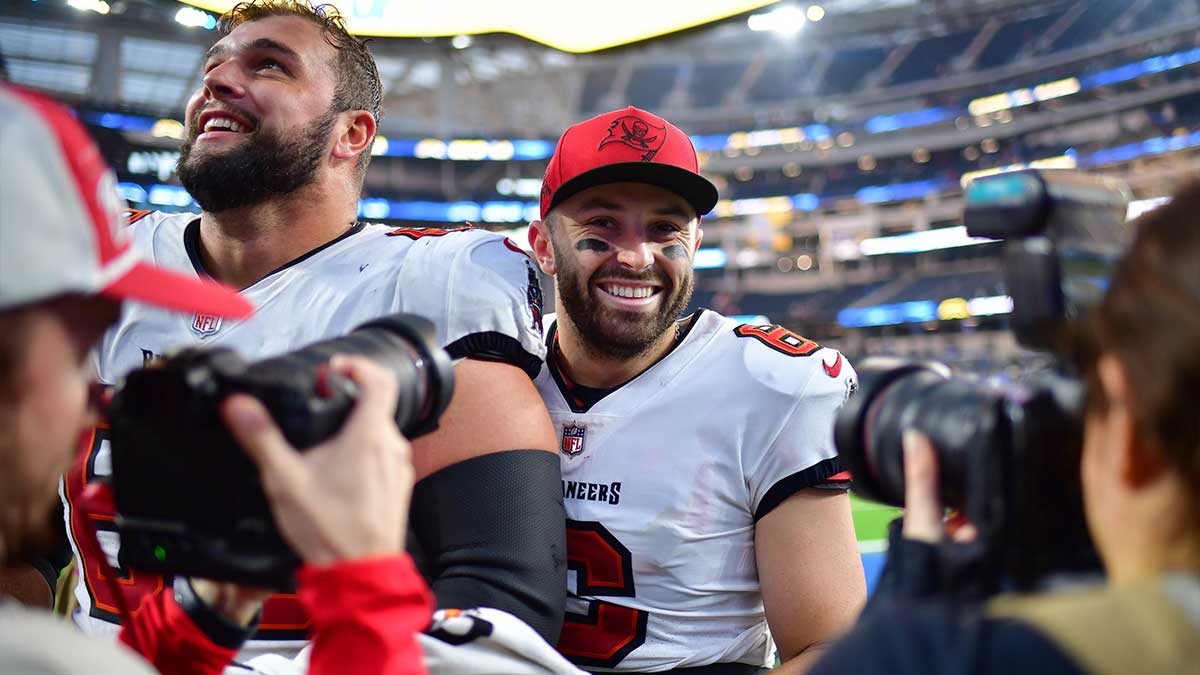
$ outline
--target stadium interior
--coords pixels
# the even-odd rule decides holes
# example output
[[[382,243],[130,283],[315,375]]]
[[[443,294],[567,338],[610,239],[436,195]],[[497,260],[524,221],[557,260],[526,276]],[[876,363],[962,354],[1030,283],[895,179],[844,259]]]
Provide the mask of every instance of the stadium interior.
[[[414,38],[376,37],[371,44],[384,81],[385,107],[360,209],[362,219],[419,227],[476,226],[506,232],[525,247],[527,222],[537,217],[541,177],[558,136],[570,123],[629,104],[663,115],[693,136],[706,175],[720,188],[721,202],[705,220],[693,305],[786,327],[856,358],[881,353],[933,358],[992,378],[1018,378],[1039,360],[1016,345],[1005,324],[1010,308],[996,243],[967,236],[961,221],[963,187],[978,175],[1025,167],[1078,167],[1122,178],[1132,189],[1131,215],[1151,206],[1200,169],[1200,3],[1195,0],[825,0],[819,3],[783,1],[677,32],[579,54],[504,32]],[[131,207],[199,211],[173,174],[183,131],[183,106],[200,82],[205,49],[214,40],[217,14],[171,0],[8,0],[0,5],[0,77],[68,101],[98,140]],[[863,505],[858,514],[860,542],[880,540],[889,511]]]

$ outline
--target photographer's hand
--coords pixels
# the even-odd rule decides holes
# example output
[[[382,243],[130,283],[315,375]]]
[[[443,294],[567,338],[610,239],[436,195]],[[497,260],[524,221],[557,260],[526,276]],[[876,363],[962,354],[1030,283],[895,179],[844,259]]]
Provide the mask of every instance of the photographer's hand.
[[[961,515],[944,520],[944,509],[939,496],[938,466],[936,453],[928,438],[921,432],[909,429],[903,435],[905,486],[905,507],[902,531],[904,538],[937,545],[948,533],[953,541],[963,543],[973,540],[976,535],[976,528]]]
[[[324,566],[338,561],[387,555],[402,551],[413,479],[409,445],[397,429],[393,416],[399,393],[393,374],[363,357],[338,355],[329,360],[331,368],[358,384],[360,398],[342,429],[333,438],[302,453],[291,447],[259,401],[242,394],[230,396],[222,405],[223,416],[234,436],[260,468],[263,487],[283,536],[307,563]]]
[[[904,538],[934,544],[943,539],[943,507],[940,501],[938,487],[938,468],[936,455],[930,442],[924,434],[911,429],[905,431],[902,439],[905,480],[905,506],[902,531]]]

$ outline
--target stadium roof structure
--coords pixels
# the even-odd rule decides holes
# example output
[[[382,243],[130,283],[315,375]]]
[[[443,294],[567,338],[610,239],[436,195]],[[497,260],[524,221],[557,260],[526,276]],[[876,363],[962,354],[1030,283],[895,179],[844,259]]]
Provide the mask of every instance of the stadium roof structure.
[[[351,32],[361,36],[406,38],[447,37],[493,33],[512,33],[563,51],[576,53],[591,52],[628,44],[700,26],[773,4],[776,0],[609,0],[601,3],[588,0],[513,0],[506,2],[486,0],[328,0],[346,19]],[[239,0],[182,0],[187,3],[219,14],[233,7]]]

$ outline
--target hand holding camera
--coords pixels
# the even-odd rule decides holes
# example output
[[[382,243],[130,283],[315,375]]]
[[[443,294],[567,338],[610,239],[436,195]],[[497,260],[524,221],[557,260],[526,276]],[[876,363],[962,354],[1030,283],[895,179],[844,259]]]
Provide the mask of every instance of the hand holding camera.
[[[307,564],[316,565],[395,554],[403,550],[413,475],[409,445],[392,422],[400,390],[393,374],[362,356],[333,355],[328,368],[358,386],[358,400],[346,423],[334,437],[301,453],[291,446],[262,403],[247,394],[233,394],[222,403],[222,416],[236,440],[258,467],[264,491],[283,539]],[[250,626],[270,591],[257,587],[192,578],[191,587],[206,604],[236,624]]]
[[[290,445],[261,402],[246,394],[232,394],[222,405],[223,416],[235,438],[256,464],[276,523],[287,543],[309,564],[324,565],[341,560],[381,556],[402,551],[413,478],[409,445],[392,422],[399,392],[395,376],[362,356],[335,355],[329,362],[330,369],[358,385],[358,403],[336,436],[301,453]]]
[[[376,319],[341,337],[326,340],[271,359],[248,363],[229,349],[186,350],[153,367],[131,373],[109,406],[113,453],[113,485],[121,543],[119,558],[124,567],[279,589],[290,589],[300,560],[321,566],[346,558],[373,557],[402,550],[412,478],[407,440],[433,430],[452,396],[454,380],[450,358],[437,344],[432,324],[421,317],[399,314]]]

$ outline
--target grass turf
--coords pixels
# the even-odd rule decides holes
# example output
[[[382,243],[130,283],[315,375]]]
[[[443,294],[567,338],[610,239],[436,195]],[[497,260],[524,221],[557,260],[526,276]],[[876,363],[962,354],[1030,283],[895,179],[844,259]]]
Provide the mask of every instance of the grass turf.
[[[858,542],[885,540],[888,523],[901,513],[901,509],[859,498],[851,494],[852,514]]]

